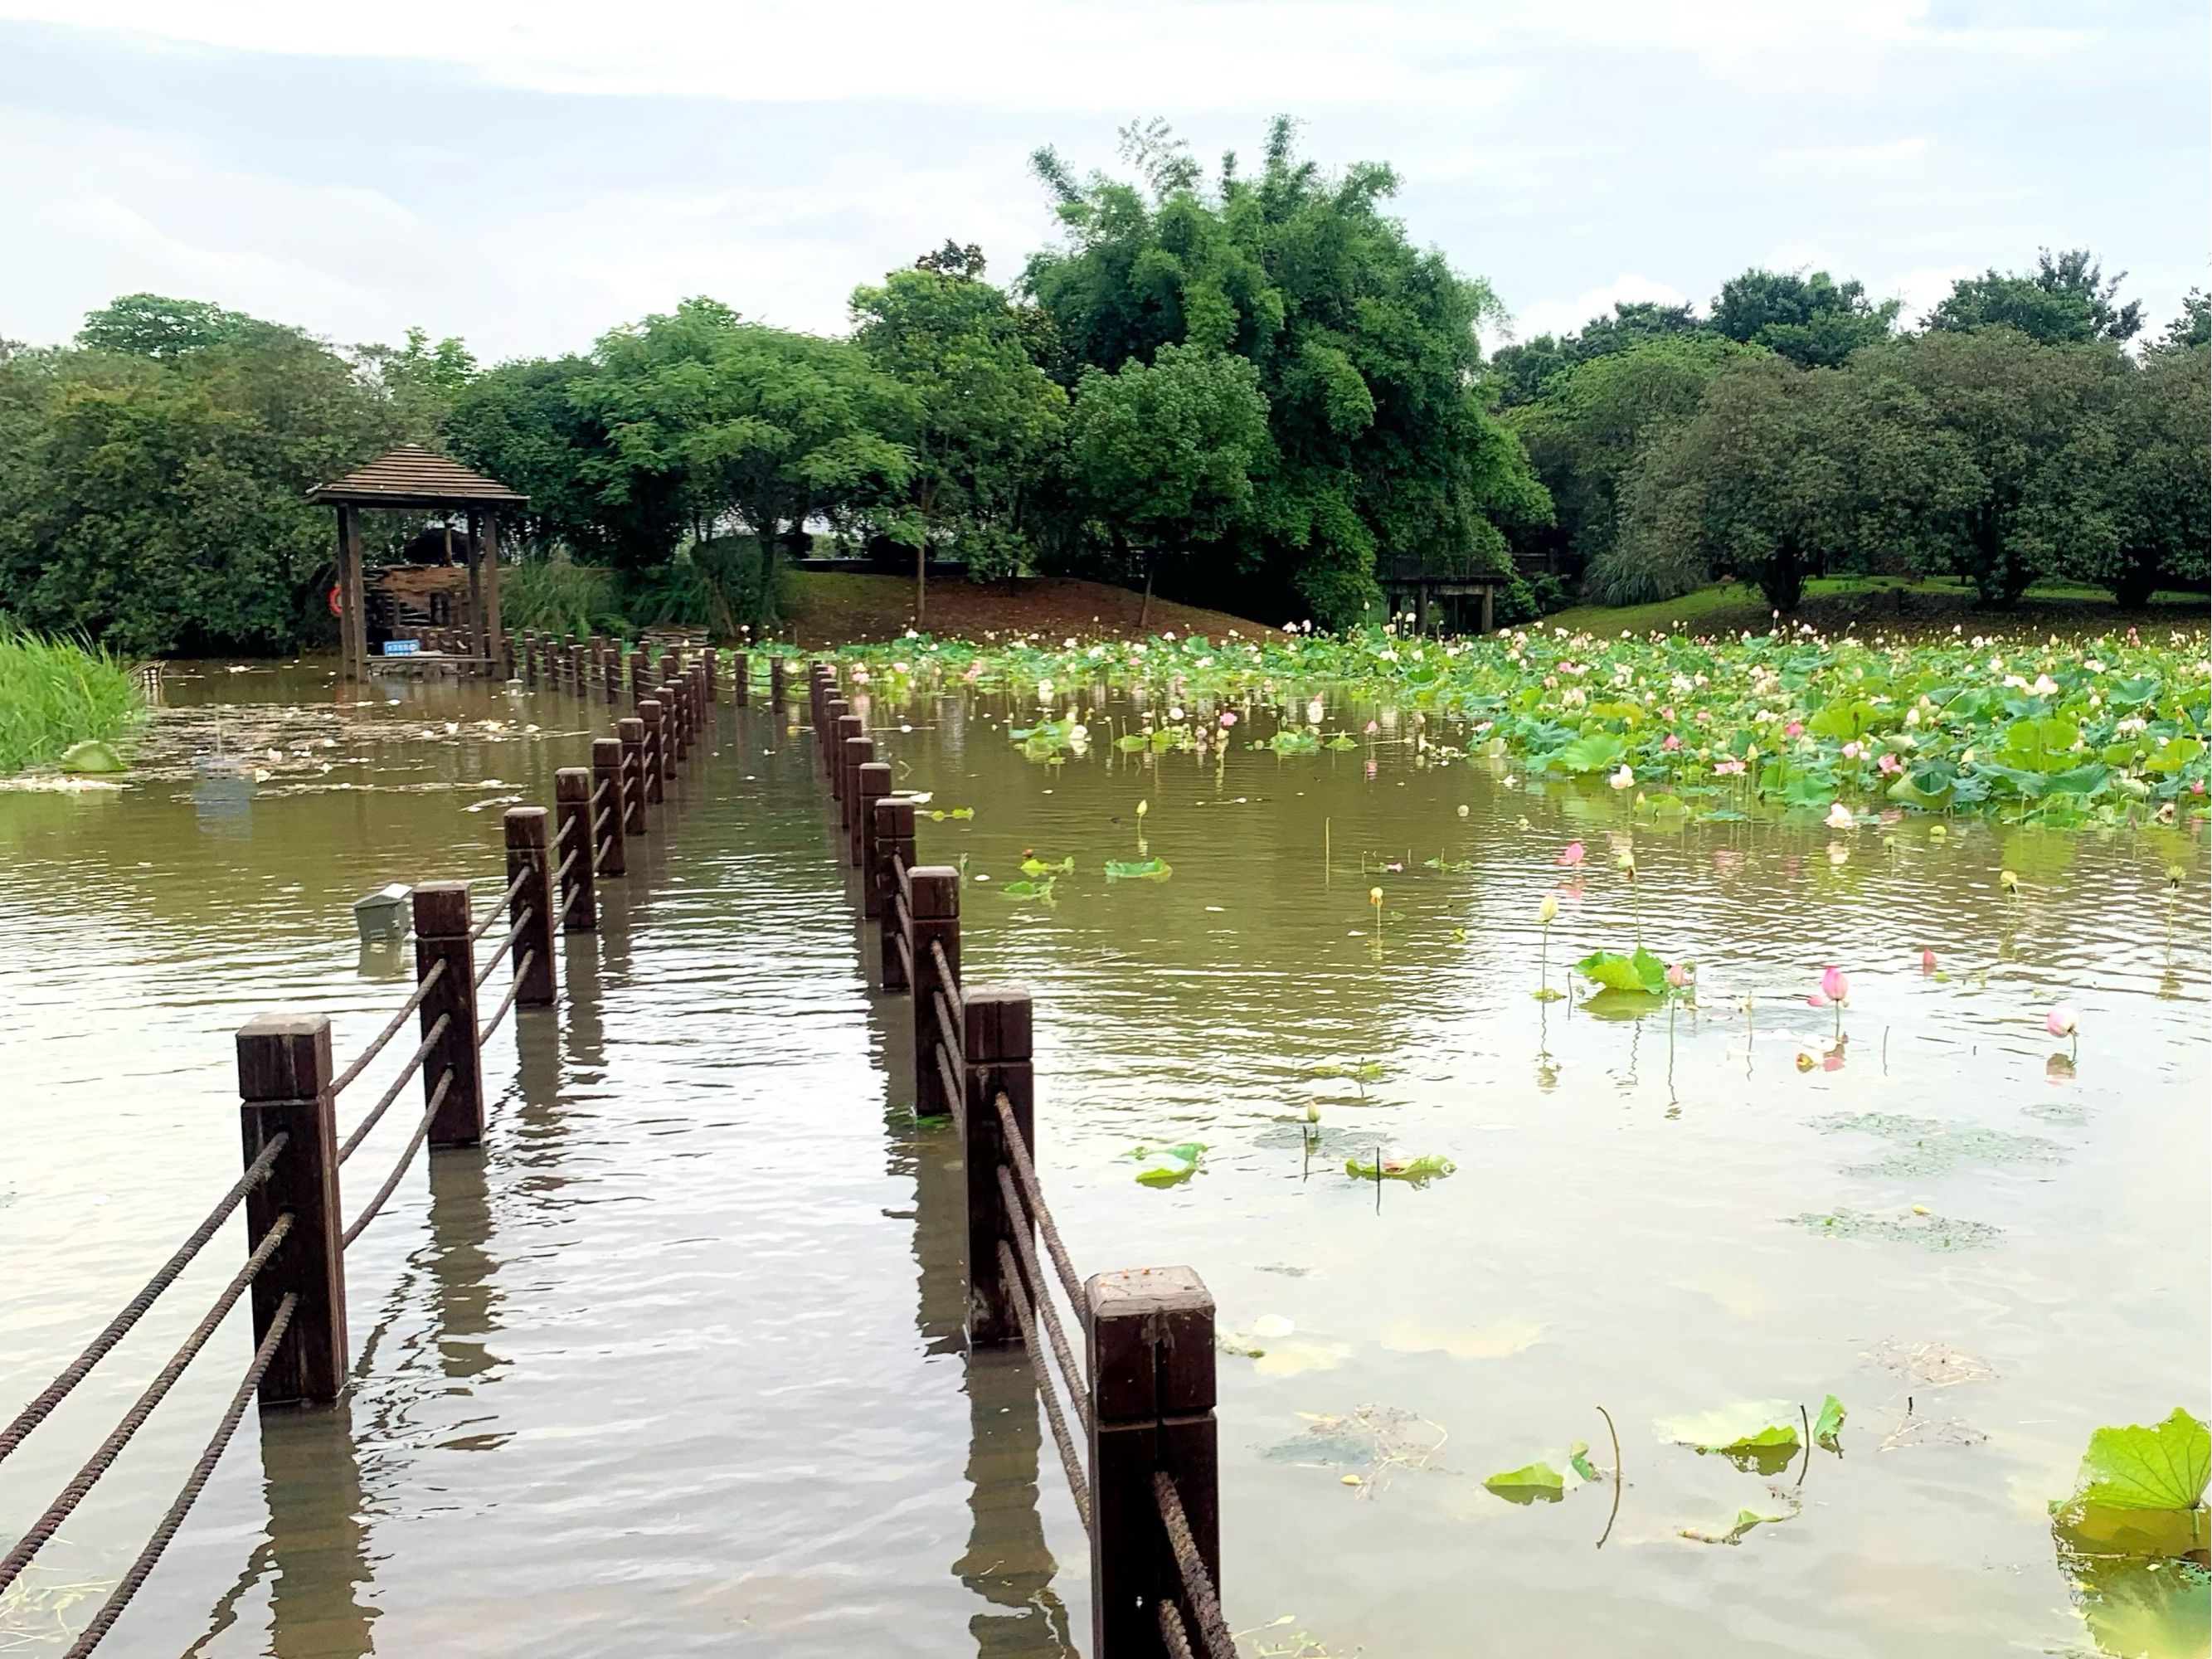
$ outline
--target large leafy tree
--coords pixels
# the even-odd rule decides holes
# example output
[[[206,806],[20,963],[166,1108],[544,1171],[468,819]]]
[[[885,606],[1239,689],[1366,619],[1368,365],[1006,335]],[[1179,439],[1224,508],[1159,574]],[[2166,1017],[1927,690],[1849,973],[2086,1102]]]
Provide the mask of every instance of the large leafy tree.
[[[1607,558],[1615,544],[1621,483],[1652,439],[1694,416],[1707,383],[1733,360],[1765,354],[1705,330],[1658,332],[1624,349],[1607,351],[1553,373],[1537,399],[1507,412],[1558,509],[1558,534],[1570,550],[1591,567],[1592,591],[1605,602],[1619,604],[1668,597],[1636,567]]]
[[[901,487],[878,509],[893,537],[915,548],[915,623],[924,619],[927,554],[941,544],[963,555],[975,574],[1012,574],[1027,558],[1018,521],[1024,495],[1053,452],[1065,420],[1067,393],[1030,359],[1027,341],[1033,336],[1003,292],[984,282],[980,249],[947,246],[851,296],[856,342],[876,368],[902,390],[894,435],[912,455]]]
[[[415,432],[373,375],[325,344],[295,331],[185,302],[135,296],[95,314],[87,331],[98,348],[18,352],[0,362],[0,605],[34,628],[78,632],[128,652],[157,653],[193,650],[288,650],[330,633],[324,599],[333,554],[330,512],[307,502],[304,492]],[[109,326],[119,311],[138,319],[218,320],[200,335],[172,326]]]
[[[1487,374],[1500,405],[1506,408],[1535,400],[1552,375],[1597,357],[1630,349],[1651,340],[1709,333],[1708,327],[1686,304],[1668,306],[1649,301],[1617,301],[1611,314],[1592,318],[1579,331],[1561,336],[1540,335],[1527,342],[1505,344],[1492,354]]]
[[[1254,497],[1252,475],[1271,450],[1267,405],[1255,364],[1234,355],[1170,344],[1159,347],[1151,364],[1133,357],[1113,374],[1094,367],[1085,369],[1074,401],[1069,450],[1070,470],[1084,504],[1118,545],[1135,550],[1145,569],[1145,616],[1147,612],[1160,554],[1189,556],[1201,544],[1216,542],[1248,516]]]
[[[1138,179],[1076,179],[1049,149],[1035,156],[1036,170],[1057,197],[1066,244],[1031,258],[1022,284],[1054,323],[1058,372],[1071,381],[1085,365],[1111,373],[1175,344],[1240,357],[1252,364],[1267,404],[1273,453],[1254,479],[1251,507],[1217,543],[1220,553],[1176,573],[1186,597],[1310,614],[1331,625],[1356,620],[1380,598],[1373,573],[1378,550],[1441,569],[1503,571],[1508,560],[1499,523],[1548,518],[1549,502],[1514,435],[1486,411],[1476,390],[1478,321],[1499,313],[1487,286],[1455,272],[1439,254],[1416,250],[1384,207],[1398,182],[1388,167],[1362,163],[1333,177],[1295,155],[1292,123],[1282,118],[1271,125],[1260,170],[1248,177],[1231,154],[1209,187],[1185,148],[1160,123],[1125,131],[1123,153]]]
[[[605,335],[594,348],[591,371],[568,384],[569,402],[604,438],[584,451],[578,473],[599,507],[619,514],[654,502],[685,516],[701,540],[732,518],[768,543],[818,514],[847,511],[890,500],[906,483],[912,453],[894,436],[910,419],[911,398],[854,343],[750,324],[716,301],[699,298]]]
[[[1765,347],[1805,367],[1837,367],[1861,347],[1887,338],[1901,306],[1899,301],[1870,301],[1856,279],[1837,283],[1828,272],[1781,273],[1754,267],[1724,283],[1711,308],[1710,325],[1729,339]]]
[[[2105,279],[2100,263],[2087,249],[2069,250],[2055,256],[2046,248],[2039,252],[2035,272],[2003,274],[1992,268],[1980,276],[1962,278],[1924,321],[1929,330],[1965,331],[1999,326],[2010,328],[2045,344],[2071,344],[2099,340],[2125,342],[2140,331],[2142,323],[2140,302],[2115,303],[2124,272]]]

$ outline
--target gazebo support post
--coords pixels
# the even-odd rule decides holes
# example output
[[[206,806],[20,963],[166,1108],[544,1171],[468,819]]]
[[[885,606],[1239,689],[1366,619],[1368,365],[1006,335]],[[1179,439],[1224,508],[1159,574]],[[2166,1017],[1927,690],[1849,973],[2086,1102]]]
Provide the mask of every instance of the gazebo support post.
[[[490,637],[485,628],[484,586],[479,542],[477,514],[471,511],[466,519],[465,550],[469,605],[468,631],[471,657],[483,659],[490,655]]]
[[[358,513],[350,504],[339,503],[337,509],[338,551],[339,614],[342,677],[349,681],[362,678],[366,671],[365,588]]]
[[[497,657],[497,642],[501,637],[498,583],[497,514],[487,510],[481,514],[481,536],[480,554],[484,626],[488,655]],[[495,661],[494,678],[499,678]]]

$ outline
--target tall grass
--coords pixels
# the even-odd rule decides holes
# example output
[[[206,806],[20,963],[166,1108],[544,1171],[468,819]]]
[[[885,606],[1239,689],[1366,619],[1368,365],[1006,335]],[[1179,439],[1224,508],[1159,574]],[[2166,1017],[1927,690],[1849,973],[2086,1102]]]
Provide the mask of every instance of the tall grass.
[[[7,618],[0,618],[0,773],[14,773],[56,759],[72,744],[89,739],[112,742],[131,733],[144,715],[144,698],[133,665],[104,648],[33,634]]]
[[[641,628],[681,626],[704,628],[723,639],[770,624],[780,613],[780,591],[786,571],[781,559],[750,536],[716,538],[679,550],[666,563],[625,580],[615,570],[560,559],[529,560],[500,570],[502,624],[584,637],[597,634],[628,638]]]
[[[622,638],[631,631],[623,605],[617,571],[557,558],[526,560],[513,566],[502,566],[499,573],[500,602],[502,625],[586,638],[599,633]]]

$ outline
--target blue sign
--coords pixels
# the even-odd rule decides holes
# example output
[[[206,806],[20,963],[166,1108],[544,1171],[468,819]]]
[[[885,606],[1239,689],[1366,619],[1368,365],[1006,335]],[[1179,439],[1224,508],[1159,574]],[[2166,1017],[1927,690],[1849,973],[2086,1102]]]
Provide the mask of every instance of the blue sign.
[[[389,639],[383,642],[383,654],[389,656],[403,656],[417,654],[420,642],[410,639]]]

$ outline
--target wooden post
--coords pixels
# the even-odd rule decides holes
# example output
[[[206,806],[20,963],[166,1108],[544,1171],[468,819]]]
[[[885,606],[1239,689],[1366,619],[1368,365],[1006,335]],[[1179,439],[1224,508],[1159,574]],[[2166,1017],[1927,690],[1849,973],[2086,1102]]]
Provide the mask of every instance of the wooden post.
[[[853,739],[865,736],[866,722],[860,716],[849,713],[849,702],[845,712],[838,716],[830,733],[830,767],[834,797],[839,804],[841,829],[849,829],[852,791],[851,754],[848,745]]]
[[[659,751],[661,774],[663,780],[674,780],[678,775],[678,768],[685,750],[678,688],[672,684],[665,683],[657,696],[662,710],[661,738]]]
[[[631,696],[634,707],[653,695],[650,687],[650,664],[647,652],[641,646],[629,653],[629,661]]]
[[[743,651],[732,653],[732,702],[744,707],[749,702],[750,684],[750,654]]]
[[[411,896],[418,984],[441,960],[446,968],[419,1007],[420,1030],[426,1040],[441,1015],[448,1018],[447,1030],[428,1054],[421,1074],[426,1103],[448,1068],[454,1077],[428,1137],[433,1147],[478,1145],[483,1132],[482,1082],[469,887],[460,881],[418,884]]]
[[[678,768],[688,763],[696,730],[693,710],[687,684],[681,675],[673,675],[663,685],[663,700],[673,713],[676,739],[674,756]]]
[[[842,799],[842,740],[845,734],[844,721],[850,717],[849,703],[842,696],[829,698],[825,707],[825,720],[819,738],[819,747],[824,771],[830,783],[834,797]]]
[[[249,1242],[256,1246],[281,1214],[291,1214],[290,1229],[252,1284],[254,1346],[264,1340],[279,1304],[287,1293],[298,1297],[288,1330],[258,1387],[261,1407],[336,1401],[346,1378],[349,1354],[343,1260],[343,1246],[331,1078],[330,1024],[326,1016],[270,1014],[257,1017],[238,1030],[236,1042],[244,1158],[250,1166],[277,1133],[289,1135],[266,1179],[249,1191],[245,1204]]]
[[[519,678],[523,654],[521,630],[508,630],[502,665],[504,679],[513,680]]]
[[[717,672],[718,652],[710,645],[704,653],[702,661],[705,699],[710,705],[718,701]]]
[[[890,792],[890,767],[874,759],[874,740],[866,738],[855,740],[866,748],[854,750],[852,763],[852,799],[850,804],[850,857],[854,868],[860,872],[863,916],[875,915],[872,874],[871,839],[872,835],[874,801]]]
[[[780,653],[769,656],[769,692],[772,707],[781,708],[787,701],[786,670],[784,656]]]
[[[592,806],[592,771],[586,768],[562,768],[556,770],[555,866],[564,870],[560,893],[564,932],[588,932],[596,930],[596,900],[593,880],[597,861]]]
[[[481,537],[480,560],[484,606],[483,621],[488,637],[498,637],[501,619],[498,581],[498,523],[495,512],[486,511],[483,514],[475,532]]]
[[[976,987],[961,998],[964,1061],[958,1073],[965,1093],[960,1127],[968,1224],[969,1296],[967,1329],[970,1347],[1007,1346],[1023,1339],[999,1258],[999,1241],[1034,1240],[1033,1225],[1025,1206],[1008,1212],[997,1175],[1001,1165],[1012,1168],[995,1101],[1003,1092],[1024,1143],[1033,1149],[1034,1084],[1031,1058],[1032,1006],[1030,992],[1021,987]],[[1031,1287],[1036,1297],[1048,1295],[1047,1285]]]
[[[623,784],[620,798],[623,811],[625,836],[647,834],[645,760],[647,739],[645,722],[641,716],[623,717],[617,721],[617,737],[622,747]]]
[[[337,506],[342,674],[344,678],[359,679],[366,672],[365,574],[358,512],[351,504],[341,503]]]
[[[514,885],[518,877],[529,874],[510,902],[510,921],[521,929],[510,949],[510,967],[523,985],[516,998],[519,1006],[549,1006],[556,1000],[553,921],[556,913],[553,898],[548,836],[548,811],[543,807],[514,806],[503,813],[508,885]]]
[[[861,767],[874,762],[874,741],[863,735],[849,734],[843,739],[842,768],[842,783],[841,813],[846,860],[858,868],[860,863],[860,830],[866,803],[860,792],[859,776]],[[850,724],[860,724],[856,718],[848,717]]]
[[[924,866],[910,870],[908,887],[911,917],[914,1054],[916,1090],[915,1112],[918,1116],[941,1116],[955,1109],[957,1097],[949,1094],[934,1054],[941,1030],[936,1000],[941,994],[957,1017],[959,992],[958,872],[951,866]],[[942,946],[950,978],[939,970],[933,944]],[[947,1060],[959,1058],[956,1050]]]
[[[694,709],[694,729],[697,744],[703,749],[711,748],[714,702],[710,657],[693,665],[688,670]]]
[[[626,832],[628,815],[625,783],[624,743],[620,737],[594,738],[592,747],[592,795],[596,803],[592,808],[597,874],[619,877],[626,873]]]
[[[664,799],[663,775],[663,708],[659,699],[649,697],[637,702],[637,716],[643,723],[643,744],[640,757],[644,801],[648,805],[659,805]]]
[[[603,660],[602,667],[605,695],[611,705],[618,705],[621,698],[623,675],[623,653],[618,641],[610,642]]]
[[[1194,1541],[1218,1594],[1220,1585],[1213,1301],[1198,1274],[1187,1267],[1121,1270],[1094,1275],[1085,1284],[1092,1420],[1090,1449],[1094,1659],[1163,1659],[1166,1653],[1154,1602],[1174,1600],[1197,1649],[1200,1620],[1182,1591],[1182,1579],[1168,1543],[1152,1478],[1156,1469],[1170,1475],[1188,1521]]]
[[[469,653],[471,657],[488,659],[493,654],[492,636],[486,625],[487,621],[477,514],[470,511],[466,519],[465,555],[468,600]]]
[[[520,631],[520,658],[521,677],[527,687],[533,689],[538,684],[538,671],[536,630],[526,629]]]
[[[885,795],[874,803],[874,912],[879,921],[879,981],[884,992],[902,991],[910,988],[901,946],[903,933],[898,865],[902,859],[910,872],[915,857],[915,807],[911,799]]]

